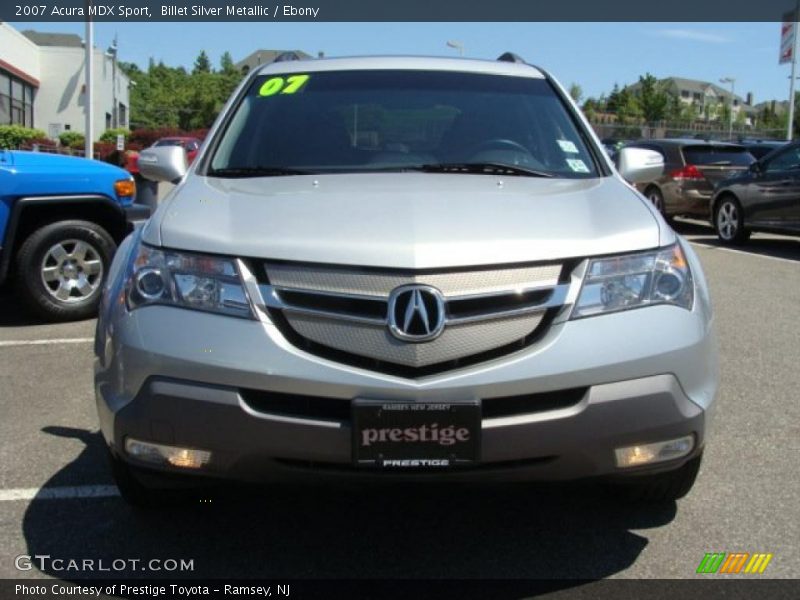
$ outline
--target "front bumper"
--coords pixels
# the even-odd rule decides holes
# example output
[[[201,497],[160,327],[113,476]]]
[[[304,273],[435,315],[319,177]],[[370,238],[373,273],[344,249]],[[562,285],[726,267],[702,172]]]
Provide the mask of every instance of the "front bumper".
[[[481,463],[474,467],[445,472],[416,472],[361,470],[351,466],[351,433],[349,420],[317,422],[255,412],[236,389],[155,378],[148,381],[135,399],[114,415],[100,396],[98,402],[104,433],[116,454],[123,455],[122,446],[125,436],[165,444],[212,450],[212,460],[200,473],[207,476],[253,481],[307,478],[377,477],[476,480],[562,480],[614,474],[623,474],[675,468],[702,450],[705,433],[705,412],[684,395],[674,375],[660,375],[640,379],[592,386],[574,407],[482,421]],[[613,448],[680,437],[694,434],[696,447],[690,455],[645,469],[616,469]],[[124,456],[129,463],[146,468],[155,468]]]
[[[252,481],[300,477],[404,477],[448,479],[534,479],[559,480],[660,470],[677,467],[702,449],[717,388],[716,351],[705,299],[699,297],[693,312],[669,306],[659,306],[556,324],[531,348],[489,362],[420,379],[406,379],[338,364],[306,353],[288,343],[272,324],[158,306],[127,312],[123,302],[113,302],[109,313],[98,323],[96,395],[102,433],[113,451],[132,464],[138,464],[123,452],[125,437],[212,451],[212,459],[202,474]],[[349,418],[330,419],[277,415],[259,410],[245,399],[244,390],[300,395],[340,404],[358,398],[406,401],[455,402],[586,388],[568,407],[529,406],[522,412],[482,420],[481,463],[470,470],[420,473],[357,471],[351,466],[351,433]],[[619,469],[614,464],[614,448],[681,437],[695,435],[695,451],[681,459],[647,468]]]
[[[127,225],[128,231],[132,231],[143,225],[151,215],[151,208],[145,205],[133,203],[123,208],[125,219]]]

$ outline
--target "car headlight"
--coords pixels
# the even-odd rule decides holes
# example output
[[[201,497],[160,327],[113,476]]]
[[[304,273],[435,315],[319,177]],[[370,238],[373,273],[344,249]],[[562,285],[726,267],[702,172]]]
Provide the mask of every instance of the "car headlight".
[[[129,310],[154,304],[175,306],[247,318],[253,318],[251,305],[241,281],[235,262],[230,259],[198,254],[157,249],[141,244],[130,266],[126,286],[126,299]]]
[[[694,296],[694,288],[690,269],[680,245],[678,243],[660,250],[591,260],[584,278],[582,289],[571,318],[579,318],[659,304],[669,304],[691,310]]]

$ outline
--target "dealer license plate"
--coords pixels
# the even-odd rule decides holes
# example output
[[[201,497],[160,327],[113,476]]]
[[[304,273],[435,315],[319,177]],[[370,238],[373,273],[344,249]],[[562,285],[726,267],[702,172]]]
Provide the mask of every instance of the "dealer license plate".
[[[471,465],[479,460],[481,429],[481,411],[479,402],[461,403],[406,403],[356,399],[353,403],[353,457],[356,465],[362,467],[376,467],[390,469],[437,469]]]

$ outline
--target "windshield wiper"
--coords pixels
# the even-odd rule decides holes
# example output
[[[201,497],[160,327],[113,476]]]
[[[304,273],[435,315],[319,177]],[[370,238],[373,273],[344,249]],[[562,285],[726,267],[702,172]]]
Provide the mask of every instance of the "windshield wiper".
[[[420,165],[412,168],[426,172],[453,173],[474,173],[513,175],[550,178],[554,175],[547,172],[527,168],[522,166],[496,162],[466,162],[462,163],[433,163]]]
[[[268,166],[258,166],[254,167],[231,167],[216,169],[210,169],[206,175],[213,177],[236,178],[259,177],[294,175],[304,175],[313,174],[313,171],[291,168]]]

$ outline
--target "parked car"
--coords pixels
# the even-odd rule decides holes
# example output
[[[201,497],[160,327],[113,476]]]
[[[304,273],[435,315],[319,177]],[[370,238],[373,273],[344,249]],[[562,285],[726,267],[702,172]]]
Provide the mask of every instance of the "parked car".
[[[159,138],[151,147],[157,147],[174,146],[183,148],[185,152],[187,164],[191,165],[195,159],[203,140],[194,137],[180,136]],[[136,175],[140,173],[139,166],[139,152],[132,152],[127,155],[125,168],[132,174]]]
[[[0,285],[11,275],[27,305],[42,317],[56,321],[87,318],[94,315],[115,249],[137,222],[141,222],[149,216],[149,209],[135,204],[135,185],[130,175],[122,169],[102,162],[67,156],[19,151],[0,150]]]
[[[161,138],[154,143],[152,147],[176,146],[181,147],[185,150],[187,162],[190,166],[195,159],[202,142],[200,139],[192,137],[179,136]]]
[[[751,165],[749,169],[739,176],[720,183],[711,201],[712,222],[720,240],[727,244],[741,244],[746,242],[754,230],[787,234],[800,234],[800,143],[792,143],[770,153]]]
[[[744,146],[747,151],[756,159],[760,159],[775,150],[783,147],[788,143],[784,141],[773,141],[751,140],[743,140],[738,143]]]
[[[676,216],[687,216],[709,219],[709,203],[716,183],[745,170],[756,160],[742,145],[721,142],[701,141],[694,139],[659,139],[633,142],[628,147],[649,149],[660,153],[664,158],[665,166],[663,174],[655,180],[635,184],[638,188],[668,220]]]
[[[614,161],[619,150],[619,149],[625,145],[626,141],[612,138],[603,138],[601,141],[602,146],[606,153],[612,161]]]
[[[716,353],[707,285],[695,252],[624,179],[654,181],[664,165],[660,154],[640,148],[622,148],[618,174],[565,89],[548,73],[507,53],[497,61],[410,57],[378,57],[278,62],[254,69],[220,115],[198,157],[188,172],[180,148],[158,147],[143,151],[140,167],[148,178],[180,182],[147,224],[123,243],[113,265],[97,327],[95,385],[100,423],[121,494],[131,503],[156,504],[181,480],[192,485],[198,476],[259,482],[294,477],[367,480],[570,479],[603,475],[634,495],[661,502],[687,494],[697,476],[717,388]]]

